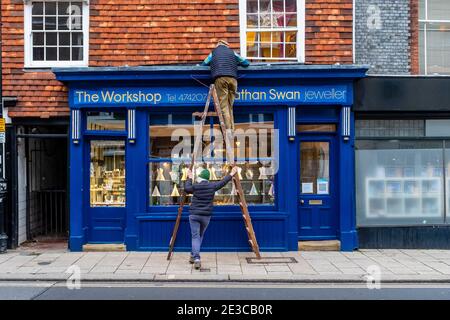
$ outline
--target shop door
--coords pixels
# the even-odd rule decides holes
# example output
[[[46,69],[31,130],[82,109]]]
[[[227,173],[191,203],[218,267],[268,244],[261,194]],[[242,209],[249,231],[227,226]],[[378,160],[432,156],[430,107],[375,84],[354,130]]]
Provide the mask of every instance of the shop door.
[[[87,188],[88,196],[87,206],[88,238],[88,242],[93,243],[123,243],[126,217],[126,210],[125,206],[126,202],[125,155],[125,141],[121,140],[103,140],[90,140],[88,144],[87,160],[88,164]]]
[[[300,136],[298,147],[299,153],[299,187],[298,208],[299,220],[299,240],[316,240],[337,239],[338,214],[337,194],[337,163],[335,141],[335,137],[331,135],[327,136],[323,135],[305,136]]]

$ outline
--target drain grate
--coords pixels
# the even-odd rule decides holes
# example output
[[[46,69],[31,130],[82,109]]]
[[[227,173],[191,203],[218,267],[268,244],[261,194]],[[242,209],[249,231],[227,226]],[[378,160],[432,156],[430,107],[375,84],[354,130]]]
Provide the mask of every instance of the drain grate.
[[[200,268],[200,270],[198,271],[203,272],[211,272],[211,269],[209,268]]]
[[[254,257],[246,257],[247,263],[250,264],[279,264],[294,263],[298,263],[296,259],[293,257],[263,257],[260,259],[258,259]]]
[[[42,261],[37,263],[39,264],[37,265],[48,265],[52,263],[49,261]]]

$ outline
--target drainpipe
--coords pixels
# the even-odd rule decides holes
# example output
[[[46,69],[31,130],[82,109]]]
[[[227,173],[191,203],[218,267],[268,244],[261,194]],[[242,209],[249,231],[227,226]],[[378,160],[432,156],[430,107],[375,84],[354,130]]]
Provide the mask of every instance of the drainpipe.
[[[8,238],[5,232],[5,203],[7,190],[6,187],[5,173],[4,170],[1,170],[0,181],[0,253],[5,253],[7,250],[7,240]],[[2,74],[2,31],[1,33],[2,27],[2,16],[0,11],[0,74]],[[2,81],[0,81],[0,117],[3,117],[3,102]],[[3,140],[3,143],[0,143],[1,161],[0,165],[4,167],[5,156],[4,151],[4,147],[5,145]]]

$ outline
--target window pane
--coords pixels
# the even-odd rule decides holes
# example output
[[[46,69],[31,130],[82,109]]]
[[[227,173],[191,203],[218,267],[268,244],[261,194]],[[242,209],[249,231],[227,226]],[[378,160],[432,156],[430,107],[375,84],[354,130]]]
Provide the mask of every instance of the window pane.
[[[43,30],[43,17],[33,17],[32,20],[32,29],[35,30]]]
[[[247,43],[247,57],[258,57],[258,43],[253,43],[251,44]]]
[[[303,125],[297,125],[296,128],[297,132],[336,132],[336,124],[307,124]]]
[[[33,2],[32,5],[32,15],[43,15],[43,3],[41,2]]]
[[[60,32],[59,35],[59,45],[66,46],[70,46],[70,33],[66,32]]]
[[[104,130],[113,131],[125,131],[126,127],[125,121],[126,117],[125,112],[100,112],[90,111],[86,113],[87,121],[87,130],[95,130],[106,131]]]
[[[99,207],[103,206],[114,207],[125,207],[125,201],[125,141],[101,141],[95,140],[91,141],[90,164],[90,201],[91,207]]]
[[[42,32],[34,32],[32,33],[33,39],[33,45],[42,46],[44,45],[44,33]]]
[[[182,157],[188,159],[190,158],[192,151],[194,129],[193,120],[191,115],[186,115],[167,114],[163,115],[151,115],[149,132],[150,138],[150,148],[149,153],[152,158],[177,158]],[[186,147],[183,149],[174,149],[177,145],[181,147]],[[204,130],[209,129],[205,125]],[[172,154],[174,150],[179,152]],[[174,141],[172,141],[172,136],[174,137]]]
[[[293,13],[287,13],[286,16],[286,26],[291,27],[297,27],[297,14]]]
[[[450,74],[450,23],[443,23],[437,24],[433,23],[429,23],[427,26],[427,73],[430,74],[436,73],[439,74]]]
[[[59,47],[59,60],[62,61],[70,61],[70,47]]]
[[[44,48],[42,47],[34,47],[33,50],[33,60],[38,61],[44,61]]]
[[[296,49],[296,45],[294,44],[287,44],[286,47],[286,58],[295,58],[297,56]]]
[[[296,43],[297,41],[297,32],[295,31],[291,32],[285,32],[285,36],[286,42]]]
[[[272,24],[272,20],[271,22],[272,16],[270,12],[261,12],[260,15],[260,27],[263,28],[270,28]]]
[[[79,32],[73,32],[71,33],[72,37],[72,46],[76,46],[83,45],[83,33]]]
[[[437,120],[425,120],[426,122],[426,136],[431,137],[450,137],[450,120],[448,119],[441,119]]]
[[[45,3],[45,15],[56,15],[56,2],[48,1],[46,2]]]
[[[82,30],[82,17],[80,16],[71,16],[70,20],[71,22],[71,30]]]
[[[420,72],[421,74],[425,74],[426,73],[425,66],[425,45],[424,38],[425,30],[424,32],[425,24],[425,23],[420,22],[419,25],[419,62]]]
[[[285,0],[285,6],[286,4],[285,12],[297,12],[296,4],[296,0]]]
[[[78,15],[82,14],[82,3],[80,2],[73,2],[72,0],[71,5],[71,15]]]
[[[45,29],[48,30],[56,30],[56,17],[47,17],[46,15],[45,20]]]
[[[67,16],[63,17],[58,17],[58,30],[69,30],[70,28],[70,18]]]
[[[58,15],[67,15],[71,12],[68,11],[69,3],[70,2],[58,2]]]
[[[56,46],[57,44],[57,33],[55,32],[47,32],[46,35],[46,45],[49,46]]]
[[[260,0],[260,13],[270,13],[271,11],[271,0]]]
[[[428,0],[427,7],[428,5],[428,20],[450,20],[450,1],[446,0]]]
[[[273,43],[272,48],[272,52],[271,56],[273,57],[277,57],[282,58],[284,57],[284,45],[279,43]]]
[[[187,168],[189,164],[194,142],[192,120],[189,115],[150,115],[150,155],[151,159],[166,158],[165,162],[155,162],[149,164],[150,205],[173,205],[178,203],[187,175]],[[235,151],[244,193],[249,204],[273,204],[274,198],[274,168],[275,164],[272,159],[273,155],[273,115],[269,114],[246,115],[235,115],[236,137]],[[197,159],[194,173],[203,168],[210,170],[211,181],[217,181],[223,178],[230,170],[229,166],[225,164],[225,150],[221,133],[217,123],[211,127],[211,123],[203,128],[203,160]],[[214,201],[215,205],[233,205],[238,204],[236,191],[230,182],[226,187],[216,193]],[[171,141],[174,135],[176,141]]]
[[[284,0],[273,0],[273,11],[276,12],[284,12]]]
[[[426,18],[425,11],[425,1],[427,0],[419,0],[419,19],[424,20]]]
[[[441,141],[423,141],[415,140],[407,141],[403,140],[377,141],[359,140],[356,144],[356,192],[358,225],[393,225],[442,223],[444,214],[443,197],[443,146]]]
[[[72,60],[75,61],[82,61],[83,59],[83,47],[73,47],[72,50]]]
[[[55,47],[46,47],[46,60],[49,61],[56,61],[57,59],[57,48]]]
[[[301,193],[320,194],[328,194],[329,186],[329,142],[300,142],[300,187]],[[326,188],[323,187],[326,183]]]
[[[250,13],[257,13],[258,11],[258,0],[247,0],[247,12]]]
[[[258,27],[258,15],[254,14],[248,14],[247,17],[247,27],[249,28],[253,28]]]

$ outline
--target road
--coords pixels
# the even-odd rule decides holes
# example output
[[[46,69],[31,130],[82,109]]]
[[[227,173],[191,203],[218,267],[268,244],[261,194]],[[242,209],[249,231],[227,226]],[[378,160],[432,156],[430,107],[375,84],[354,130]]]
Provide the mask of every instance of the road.
[[[389,300],[407,299],[418,300],[450,300],[450,284],[410,284],[384,285],[378,290],[374,289],[370,290],[363,285],[350,284],[346,285],[340,284],[310,284],[306,285],[292,284],[249,284],[241,283],[237,284],[223,283],[81,283],[81,289],[68,290],[64,281],[60,283],[50,282],[0,282],[0,300],[53,300],[57,299],[72,300],[84,299],[88,300],[99,299],[113,300],[117,299],[134,300],[184,300],[189,299],[212,300],[228,300],[232,301],[243,300],[368,300],[376,299]]]

